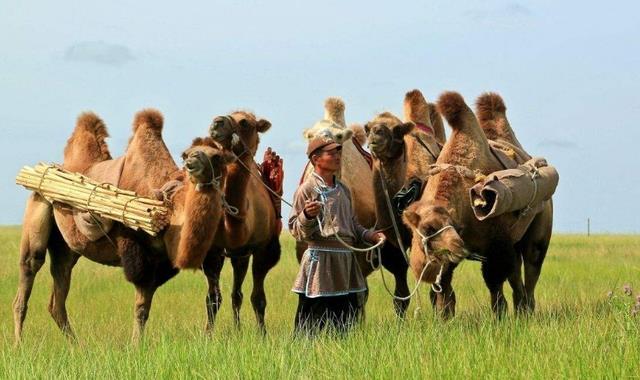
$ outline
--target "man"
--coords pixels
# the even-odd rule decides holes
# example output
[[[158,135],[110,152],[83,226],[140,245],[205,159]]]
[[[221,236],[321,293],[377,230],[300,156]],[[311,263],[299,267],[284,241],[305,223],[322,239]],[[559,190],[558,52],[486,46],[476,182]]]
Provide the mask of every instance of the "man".
[[[309,246],[302,258],[299,272],[296,278],[292,291],[299,294],[299,302],[295,319],[295,331],[313,334],[322,329],[328,323],[340,332],[344,332],[352,326],[359,311],[357,293],[366,291],[366,283],[353,253],[344,243],[352,246],[363,241],[373,243],[384,238],[382,233],[366,229],[358,223],[352,209],[350,192],[346,186],[335,178],[335,173],[340,169],[341,155],[341,145],[326,137],[317,137],[308,142],[307,155],[315,169],[296,191],[292,211],[289,221],[289,229],[297,240],[307,242]]]

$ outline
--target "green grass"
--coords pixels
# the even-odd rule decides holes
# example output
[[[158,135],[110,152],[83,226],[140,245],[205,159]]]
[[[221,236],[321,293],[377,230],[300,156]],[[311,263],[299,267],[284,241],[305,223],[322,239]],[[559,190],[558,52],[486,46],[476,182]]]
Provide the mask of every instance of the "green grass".
[[[251,280],[247,276],[242,329],[237,331],[232,323],[230,301],[231,267],[227,262],[223,272],[223,308],[219,315],[213,338],[206,338],[202,332],[205,321],[204,302],[206,283],[201,272],[184,272],[159,289],[154,300],[144,345],[136,349],[129,344],[133,323],[133,287],[124,280],[121,269],[105,267],[82,259],[75,268],[68,306],[70,317],[80,341],[78,345],[68,345],[46,310],[52,281],[46,266],[39,272],[30,302],[23,343],[19,348],[13,348],[13,321],[11,304],[17,287],[19,229],[15,227],[0,228],[0,378],[85,378],[89,377],[146,378],[284,378],[389,378],[393,377],[452,378],[459,376],[501,378],[607,378],[640,377],[640,315],[632,316],[630,311],[640,290],[640,236],[554,236],[537,290],[538,309],[532,318],[515,318],[511,307],[508,317],[501,321],[495,321],[489,310],[489,296],[480,276],[479,263],[465,262],[456,272],[454,283],[458,300],[456,318],[445,323],[433,316],[426,300],[426,286],[421,293],[423,311],[414,318],[416,302],[412,303],[407,321],[398,321],[392,311],[391,300],[382,286],[379,272],[368,278],[371,290],[365,323],[343,340],[324,336],[314,340],[292,338],[292,324],[297,298],[289,291],[297,269],[291,236],[283,236],[283,259],[267,278],[267,337],[263,338],[257,332],[249,299]],[[621,289],[626,283],[639,288],[630,296],[625,295]]]

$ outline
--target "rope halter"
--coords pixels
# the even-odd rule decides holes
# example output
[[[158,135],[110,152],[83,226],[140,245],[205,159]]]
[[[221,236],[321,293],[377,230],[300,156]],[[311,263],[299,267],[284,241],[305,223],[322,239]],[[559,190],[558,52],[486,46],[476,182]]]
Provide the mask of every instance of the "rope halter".
[[[435,237],[440,234],[444,231],[450,228],[453,228],[453,226],[449,224],[444,226],[437,231],[432,234],[428,235],[422,234],[418,228],[414,228],[414,231],[421,237],[421,241],[427,263],[421,274],[421,279],[426,269],[433,260],[430,259],[428,254],[429,250],[428,245],[430,239]],[[442,288],[441,283],[442,275],[445,265],[440,263],[440,269],[437,275],[435,280],[431,286],[433,291],[436,293],[442,293]]]

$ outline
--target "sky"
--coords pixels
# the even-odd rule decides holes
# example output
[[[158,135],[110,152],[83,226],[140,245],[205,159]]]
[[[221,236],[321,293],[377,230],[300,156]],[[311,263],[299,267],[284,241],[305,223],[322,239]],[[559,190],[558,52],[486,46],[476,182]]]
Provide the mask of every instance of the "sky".
[[[291,199],[306,160],[302,131],[322,118],[324,98],[337,95],[345,100],[347,123],[364,123],[385,110],[401,116],[404,93],[417,87],[432,102],[447,89],[460,92],[470,106],[481,92],[494,91],[502,95],[508,109],[508,117],[521,143],[532,155],[543,156],[560,172],[560,182],[554,197],[554,232],[586,233],[588,217],[593,233],[640,233],[639,173],[640,109],[640,3],[631,1],[534,1],[316,1],[135,1],[114,0],[106,2],[1,0],[0,11],[0,224],[20,224],[28,191],[14,183],[20,167],[44,161],[61,163],[63,150],[79,113],[91,109],[104,119],[112,136],[108,141],[113,156],[122,155],[131,132],[132,116],[141,108],[156,107],[165,115],[164,138],[176,161],[194,137],[205,135],[212,118],[242,108],[271,121],[273,128],[263,135],[258,155],[270,145],[285,158],[285,199]]]

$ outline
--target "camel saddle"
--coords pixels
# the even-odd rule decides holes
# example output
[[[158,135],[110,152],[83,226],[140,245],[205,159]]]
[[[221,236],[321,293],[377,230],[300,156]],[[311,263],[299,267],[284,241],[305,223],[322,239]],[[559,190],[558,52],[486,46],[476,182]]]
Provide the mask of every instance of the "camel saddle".
[[[405,186],[394,195],[392,199],[392,205],[397,216],[402,216],[402,212],[412,203],[417,200],[421,195],[423,190],[424,184],[427,182],[417,178],[413,178],[409,180],[409,184]]]
[[[72,212],[75,223],[80,233],[87,237],[88,241],[95,241],[107,235],[113,226],[114,222],[113,220],[101,217],[88,211],[81,211],[74,208]],[[95,181],[102,183],[107,183],[117,187],[123,170],[125,159],[125,155],[121,157],[96,163],[87,170],[83,175]]]

